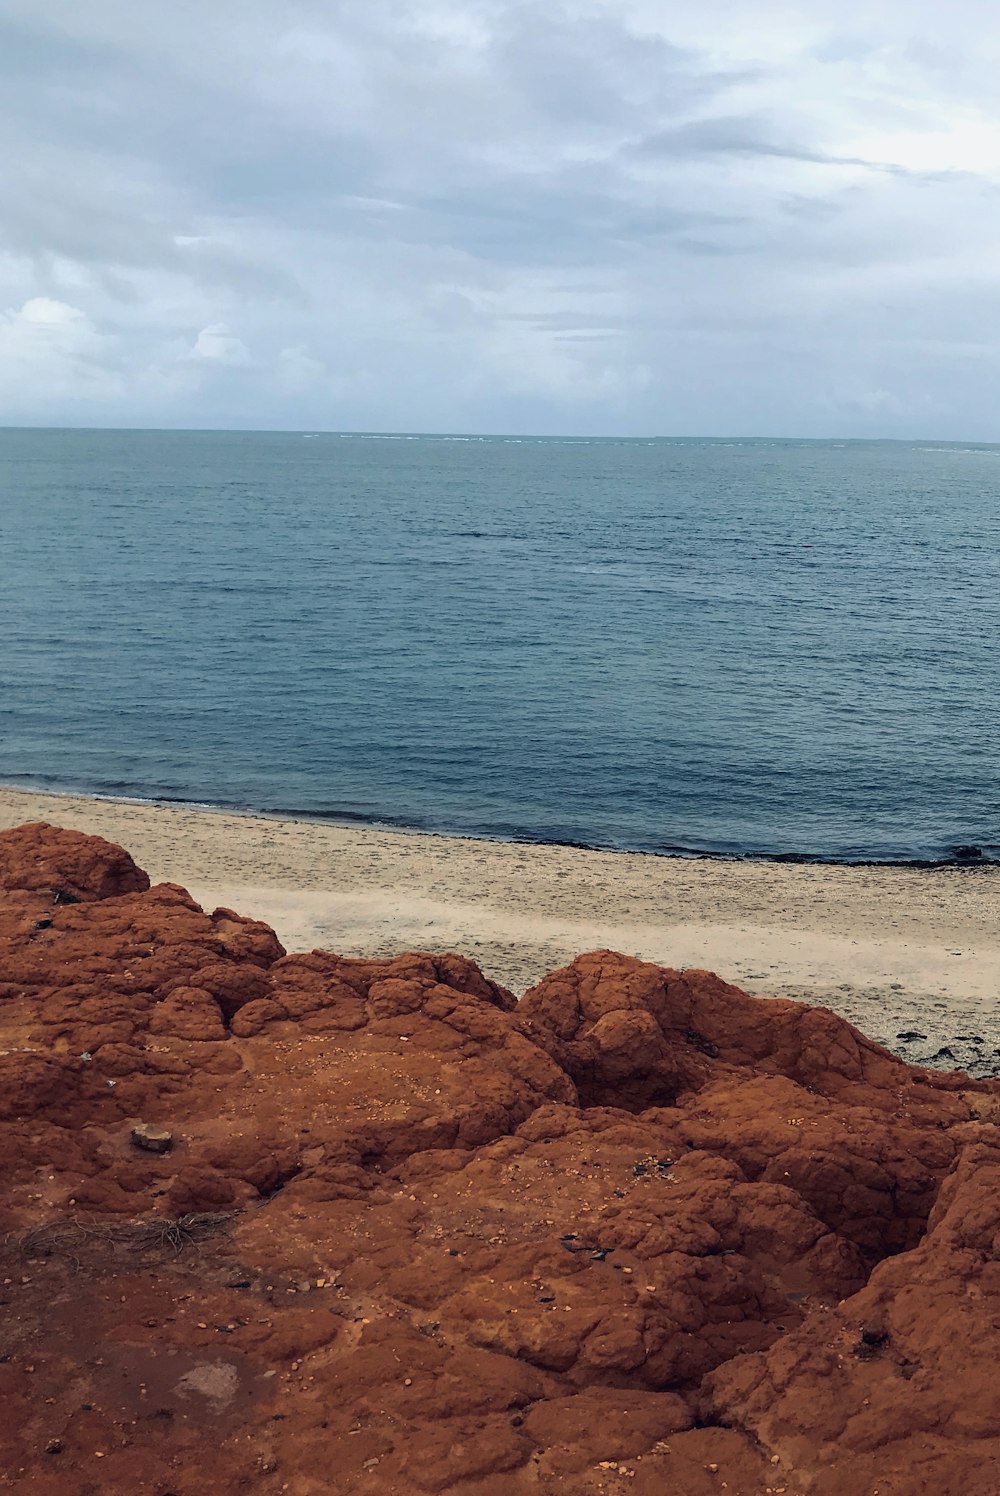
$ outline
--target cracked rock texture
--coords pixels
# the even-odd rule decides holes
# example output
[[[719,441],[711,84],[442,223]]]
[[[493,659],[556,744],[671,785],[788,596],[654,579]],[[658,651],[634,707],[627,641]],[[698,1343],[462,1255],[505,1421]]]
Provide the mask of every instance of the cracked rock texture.
[[[668,970],[606,951],[584,955],[517,1001],[459,955],[358,961],[319,951],[287,956],[270,929],[229,910],[202,911],[182,888],[150,882],[120,847],[40,823],[0,834],[0,1403],[0,1489],[50,1496],[369,1493],[390,1496],[619,1496],[995,1496],[1000,1486],[1000,1084],[909,1067],[826,1010],[749,997],[708,972]],[[168,1129],[169,1153],[137,1150],[133,1127]]]

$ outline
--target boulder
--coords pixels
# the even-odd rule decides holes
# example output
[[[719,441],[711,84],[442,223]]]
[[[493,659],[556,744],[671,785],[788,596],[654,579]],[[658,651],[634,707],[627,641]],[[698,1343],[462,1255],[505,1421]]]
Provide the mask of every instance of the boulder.
[[[101,900],[147,890],[151,884],[148,876],[123,849],[101,838],[39,822],[26,824],[0,834],[0,890],[45,890],[56,904]]]

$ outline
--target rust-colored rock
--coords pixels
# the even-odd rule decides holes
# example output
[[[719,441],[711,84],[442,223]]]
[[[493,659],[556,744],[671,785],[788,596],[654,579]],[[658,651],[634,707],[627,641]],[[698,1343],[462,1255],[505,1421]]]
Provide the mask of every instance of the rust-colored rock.
[[[269,929],[223,908],[207,915],[174,885],[153,887],[122,850],[74,832],[34,825],[0,835],[0,1299],[3,1478],[24,1493],[171,1491],[486,1496],[767,1496],[993,1496],[1000,1487],[1000,1404],[990,1368],[1000,1351],[1000,1085],[910,1068],[827,1011],[751,998],[706,972],[673,972],[608,952],[591,953],[542,982],[519,1002],[458,955],[356,961],[321,952],[286,956]],[[158,1138],[183,1118],[183,1146],[158,1154],[132,1145],[136,1117]]]
[[[123,849],[101,838],[39,822],[26,824],[0,834],[0,889],[48,892],[56,904],[107,899],[121,894],[147,891],[151,881]]]

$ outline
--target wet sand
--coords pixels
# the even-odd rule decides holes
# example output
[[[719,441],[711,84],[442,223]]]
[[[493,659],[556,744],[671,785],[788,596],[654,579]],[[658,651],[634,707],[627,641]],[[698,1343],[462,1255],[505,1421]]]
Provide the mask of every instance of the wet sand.
[[[325,948],[352,955],[387,955],[403,950],[460,951],[477,961],[487,974],[518,992],[584,950],[606,946],[670,965],[709,967],[750,992],[826,1004],[909,1059],[986,1073],[1000,1067],[1000,868],[962,869],[851,868],[673,858],[455,838],[184,807],[0,789],[0,829],[38,819],[105,836],[124,845],[155,881],[181,882],[209,909],[221,904],[269,922],[289,949]]]

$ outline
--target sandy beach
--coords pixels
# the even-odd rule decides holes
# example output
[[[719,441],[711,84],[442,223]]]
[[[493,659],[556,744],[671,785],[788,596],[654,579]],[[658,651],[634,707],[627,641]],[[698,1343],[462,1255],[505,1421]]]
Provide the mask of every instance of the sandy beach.
[[[708,967],[753,993],[824,1003],[911,1060],[935,1060],[940,1065],[992,1071],[1000,1057],[1000,869],[853,868],[683,859],[454,838],[160,804],[115,801],[1,789],[0,829],[38,819],[95,833],[125,845],[155,881],[181,882],[207,908],[222,904],[269,922],[288,949],[326,948],[353,955],[385,955],[409,949],[457,950],[476,960],[488,975],[519,992],[584,950],[608,947],[670,965]]]

